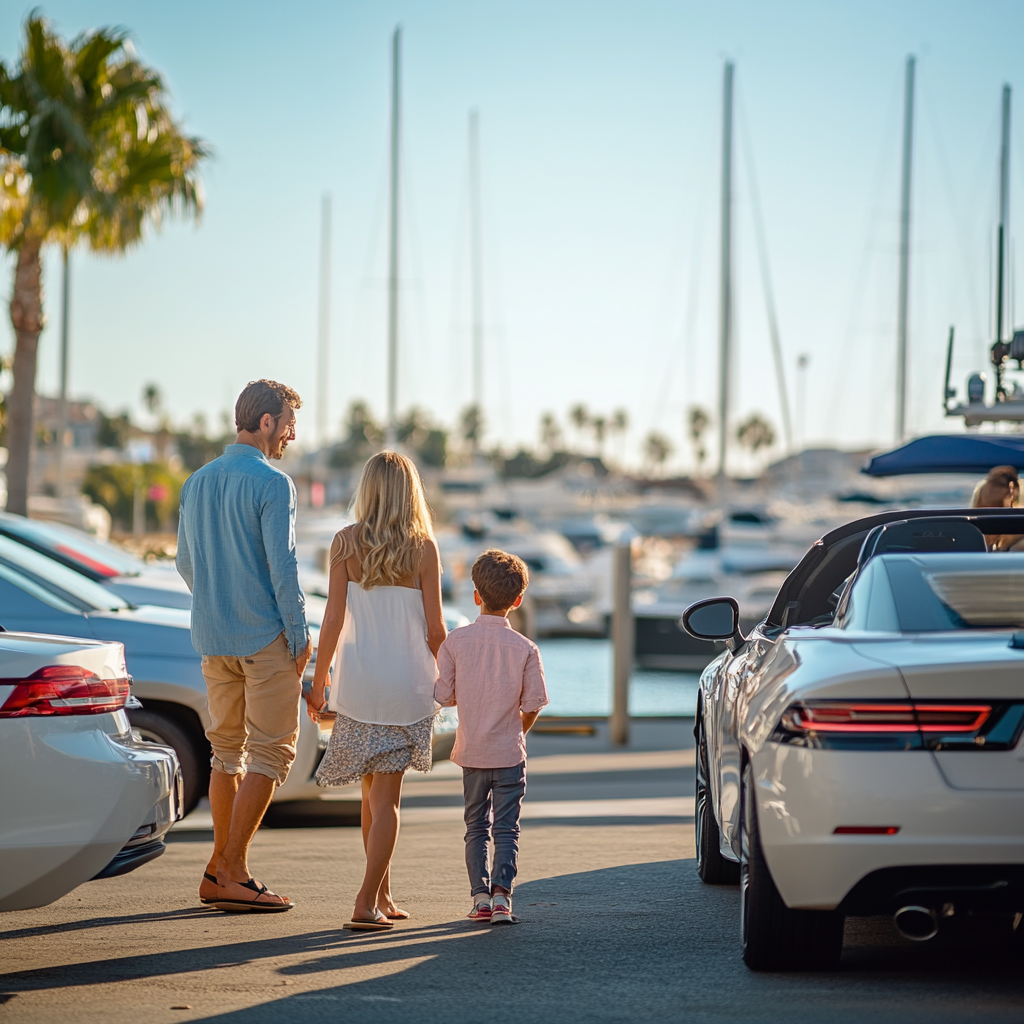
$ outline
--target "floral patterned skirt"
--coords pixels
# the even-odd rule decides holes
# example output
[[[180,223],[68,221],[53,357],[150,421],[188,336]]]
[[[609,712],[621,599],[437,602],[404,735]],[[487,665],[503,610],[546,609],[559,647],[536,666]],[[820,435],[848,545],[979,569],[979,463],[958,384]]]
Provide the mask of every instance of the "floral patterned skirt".
[[[379,725],[359,722],[337,714],[327,749],[316,773],[316,782],[322,787],[347,785],[359,781],[366,774],[404,772],[410,768],[426,773],[430,772],[432,763],[432,735],[433,715],[408,726]]]

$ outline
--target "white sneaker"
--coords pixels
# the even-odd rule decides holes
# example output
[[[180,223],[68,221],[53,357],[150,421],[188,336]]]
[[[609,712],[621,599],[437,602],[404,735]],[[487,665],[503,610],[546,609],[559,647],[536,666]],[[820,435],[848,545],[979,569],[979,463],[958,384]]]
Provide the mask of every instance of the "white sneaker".
[[[518,923],[516,918],[512,915],[511,898],[509,895],[501,894],[495,894],[491,899],[491,910],[490,921],[491,925],[504,925]]]

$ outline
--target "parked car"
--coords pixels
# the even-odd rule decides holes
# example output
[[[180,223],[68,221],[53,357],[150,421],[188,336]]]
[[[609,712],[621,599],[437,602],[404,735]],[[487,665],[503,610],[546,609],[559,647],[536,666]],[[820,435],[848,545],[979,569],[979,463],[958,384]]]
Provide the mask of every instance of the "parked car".
[[[701,676],[695,731],[697,740],[696,833],[698,872],[705,883],[741,883],[743,957],[751,969],[823,968],[840,957],[845,916],[889,914],[909,939],[928,940],[949,917],[986,916],[1024,934],[1024,554],[989,552],[986,537],[1024,533],[1024,516],[999,508],[963,512],[889,512],[859,520],[828,533],[812,547],[786,580],[765,619],[744,638],[733,598],[712,598],[689,606],[682,618],[691,635],[729,645]]]
[[[80,530],[57,523],[31,519],[8,512],[0,512],[0,537],[7,537],[45,555],[102,585],[132,605],[153,605],[186,609],[191,608],[191,593],[172,564],[147,562],[114,543],[100,540]]]
[[[33,531],[34,546],[25,545],[30,529],[23,529],[18,541],[0,532],[0,624],[6,627],[59,634],[86,635],[122,642],[142,707],[129,710],[130,721],[144,741],[171,746],[178,755],[184,780],[183,813],[190,813],[208,790],[210,749],[204,733],[210,721],[200,657],[191,645],[189,608],[151,604],[134,606],[117,593],[112,584],[125,577],[107,577],[106,585],[84,575],[77,563],[89,549],[75,530],[67,529],[70,543],[60,562],[42,546],[53,541],[53,535]],[[275,790],[274,802],[319,800],[325,793],[314,778],[330,735],[301,714],[295,762],[286,782]],[[441,715],[435,728],[434,759],[448,758],[453,745],[457,718]],[[94,542],[100,550],[84,556],[97,561],[101,555],[110,567],[126,565],[115,561],[115,555],[134,557],[111,545]],[[307,605],[315,649],[324,600],[310,596]],[[6,514],[0,522],[10,528],[10,520],[48,528],[52,526]],[[451,629],[468,621],[449,609],[445,616]],[[303,682],[308,688],[316,663],[310,662]],[[147,589],[154,598],[174,591]]]
[[[182,811],[181,778],[176,754],[168,747],[142,743],[133,734],[125,709],[132,700],[123,646],[119,643],[0,631],[0,801],[0,911],[34,908],[51,903],[88,880],[126,874],[164,853],[164,835]],[[15,571],[7,561],[0,565],[0,577],[5,588]]]

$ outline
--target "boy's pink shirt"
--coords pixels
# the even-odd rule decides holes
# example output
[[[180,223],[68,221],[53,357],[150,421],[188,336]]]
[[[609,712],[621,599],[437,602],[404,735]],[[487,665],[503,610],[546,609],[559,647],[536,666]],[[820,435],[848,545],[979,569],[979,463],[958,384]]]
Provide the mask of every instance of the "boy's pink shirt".
[[[473,624],[454,630],[443,643],[438,654],[439,677],[435,687],[435,698],[441,705],[458,707],[459,723],[451,761],[466,768],[498,768],[515,766],[526,760],[526,744],[519,712],[538,711],[549,703],[538,646],[511,628],[505,616],[481,614]]]

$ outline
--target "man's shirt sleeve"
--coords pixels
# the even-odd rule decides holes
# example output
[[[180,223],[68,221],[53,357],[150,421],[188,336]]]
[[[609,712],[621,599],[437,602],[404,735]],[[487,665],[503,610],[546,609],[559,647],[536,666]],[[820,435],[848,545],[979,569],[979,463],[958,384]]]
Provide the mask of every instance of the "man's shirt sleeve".
[[[450,644],[450,639],[446,639],[441,645],[438,655],[438,665],[439,675],[435,684],[434,697],[437,702],[443,706],[456,706],[455,685],[455,661]]]
[[[537,646],[531,644],[531,649],[524,668],[523,688],[519,709],[523,712],[539,711],[549,703],[543,667]]]
[[[296,501],[294,485],[290,478],[282,474],[272,480],[265,491],[260,512],[262,536],[277,604],[291,653],[296,658],[305,650],[308,640],[304,596],[299,586],[294,528]]]
[[[188,543],[186,529],[186,519],[183,501],[179,509],[178,535],[176,560],[176,566],[179,573],[191,592],[194,585],[194,575],[190,549]]]

